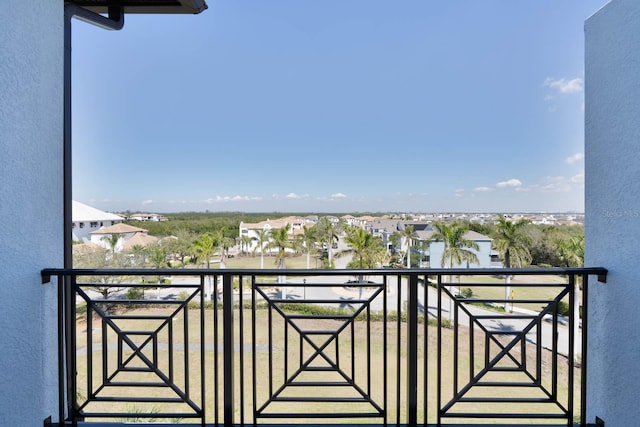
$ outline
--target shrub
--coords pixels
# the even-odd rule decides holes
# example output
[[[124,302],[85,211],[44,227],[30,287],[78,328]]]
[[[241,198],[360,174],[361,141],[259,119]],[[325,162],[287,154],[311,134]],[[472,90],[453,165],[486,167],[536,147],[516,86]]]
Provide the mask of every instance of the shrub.
[[[125,295],[125,297],[129,300],[134,300],[143,299],[144,297],[144,288],[133,287],[128,289]]]
[[[570,308],[568,302],[564,301],[559,301],[558,306],[558,313],[561,315],[565,316],[569,316],[570,314]]]

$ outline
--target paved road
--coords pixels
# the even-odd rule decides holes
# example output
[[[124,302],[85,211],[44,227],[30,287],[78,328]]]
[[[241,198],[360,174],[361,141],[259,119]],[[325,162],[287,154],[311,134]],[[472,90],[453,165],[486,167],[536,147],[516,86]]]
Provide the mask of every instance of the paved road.
[[[273,297],[280,291],[279,297],[284,297],[293,301],[306,299],[311,300],[325,300],[327,305],[336,306],[355,306],[357,300],[370,298],[373,291],[355,287],[347,287],[343,284],[356,278],[346,275],[344,276],[311,276],[306,279],[306,283],[323,284],[332,284],[336,286],[312,287],[303,287],[293,283],[285,287],[269,289]],[[464,313],[465,309],[473,316],[490,316],[494,318],[478,320],[488,331],[511,332],[523,331],[533,321],[537,313],[529,311],[520,310],[516,307],[513,314],[503,313],[497,311],[483,309],[476,306],[465,304],[463,310],[459,310],[459,323],[464,326],[469,324],[468,316]],[[387,306],[389,310],[396,310],[398,306],[398,294],[401,295],[401,307],[407,296],[407,280],[402,278],[399,289],[395,278],[389,278],[391,285],[387,290]],[[420,308],[427,311],[432,318],[437,318],[438,312],[437,308],[438,294],[436,289],[428,287],[427,297],[428,301],[426,308],[423,298],[423,287],[419,292],[419,300]],[[552,349],[553,343],[553,330],[550,318],[542,321],[542,344],[544,348]],[[567,356],[569,347],[568,328],[562,324],[558,329],[558,351]],[[443,293],[442,300],[442,316],[446,319],[450,318],[450,299]],[[350,260],[350,255],[335,258],[336,269],[345,268]],[[381,294],[370,302],[372,310],[383,310],[383,299]],[[532,343],[537,342],[536,329],[532,327],[532,331],[527,336],[527,340]],[[193,282],[194,278],[173,278],[172,283],[186,283]],[[171,288],[165,288],[160,291],[161,298],[172,292]],[[378,277],[364,277],[364,280],[381,281]],[[517,318],[522,315],[532,316],[528,319]],[[576,349],[580,347],[579,336],[576,342]],[[331,303],[327,301],[338,301]]]

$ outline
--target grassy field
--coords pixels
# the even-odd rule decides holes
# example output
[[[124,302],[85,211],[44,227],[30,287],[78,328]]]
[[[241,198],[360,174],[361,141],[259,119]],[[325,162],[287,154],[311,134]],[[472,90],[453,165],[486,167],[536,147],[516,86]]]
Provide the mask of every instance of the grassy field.
[[[222,379],[224,375],[221,352],[214,349],[213,310],[205,310],[204,370],[200,359],[200,346],[191,345],[185,353],[185,342],[199,342],[200,331],[199,310],[176,311],[168,322],[161,319],[174,311],[169,307],[158,308],[117,313],[110,321],[127,334],[137,347],[150,340],[137,354],[126,341],[119,341],[111,327],[101,328],[102,324],[95,320],[89,325],[86,316],[79,317],[77,344],[78,395],[81,401],[88,396],[135,397],[130,403],[97,402],[86,408],[92,411],[119,411],[134,418],[148,413],[156,421],[179,422],[162,416],[162,412],[182,412],[190,409],[183,404],[134,401],[136,396],[175,397],[177,393],[165,387],[134,387],[133,383],[160,384],[164,381],[174,383],[197,403],[201,405],[200,372],[204,371],[206,421],[214,423],[214,401],[217,396],[219,404],[218,415],[222,417]],[[255,311],[255,361],[253,357],[252,310],[243,310],[244,328],[241,336],[240,325],[236,323],[236,353],[234,379],[237,403],[244,396],[244,422],[250,422],[254,407],[253,397],[255,372],[256,407],[261,407],[286,380],[298,382],[296,386],[286,387],[280,395],[290,399],[286,402],[269,404],[264,412],[291,411],[309,415],[318,412],[368,411],[367,406],[336,402],[328,403],[295,401],[294,396],[303,395],[310,399],[322,397],[359,397],[352,387],[303,385],[313,381],[343,381],[344,377],[332,371],[296,372],[331,336],[322,332],[339,330],[344,324],[344,320],[324,319],[297,319],[287,326],[280,315],[261,309]],[[313,359],[308,365],[320,369],[334,364],[380,406],[387,408],[388,422],[394,422],[398,416],[405,423],[406,357],[403,337],[406,332],[406,324],[371,322],[356,321],[328,343],[321,356]],[[470,352],[471,338],[467,329],[461,328],[457,335],[460,354],[454,354],[454,330],[442,329],[441,388],[443,406],[452,396],[454,388],[462,390],[471,372],[476,376],[484,366],[485,336],[477,332],[474,338],[474,351]],[[434,422],[438,406],[436,381],[438,365],[437,327],[418,327],[419,352],[418,357],[419,422],[425,419],[424,407],[426,402],[428,422]],[[477,400],[498,395],[506,397],[543,397],[536,387],[484,387],[476,386],[466,395]],[[505,370],[486,374],[485,381],[522,381],[523,373],[507,371],[515,365],[512,360],[505,358],[495,366]],[[529,371],[534,371],[536,353],[531,345],[524,347],[517,345],[510,353],[516,360],[525,361]],[[566,401],[568,380],[566,360],[560,359],[557,396]],[[552,390],[550,353],[543,350],[541,380],[546,389]],[[496,412],[497,406],[476,402],[457,405],[456,411]],[[510,412],[537,413],[544,409],[541,404],[515,403],[509,406]],[[148,371],[144,357],[168,377],[158,382],[158,375]],[[315,332],[308,335],[313,344],[300,338],[293,325],[300,329]],[[380,423],[381,419],[355,418],[345,422]],[[123,387],[99,388],[104,379]],[[95,347],[89,357],[87,347],[88,332]],[[99,346],[104,339],[111,343],[104,354]],[[235,410],[236,422],[241,422],[241,408],[239,404]],[[487,350],[493,355],[499,348],[495,341]],[[216,343],[222,343],[222,327],[220,323]],[[306,417],[295,422],[317,422],[317,419]],[[87,369],[89,364],[94,368],[90,384]],[[119,342],[122,346],[123,360],[117,358]],[[217,378],[214,369],[216,355],[219,369]],[[425,353],[427,386],[425,399]],[[269,418],[268,422],[288,421]],[[171,342],[174,352],[167,351]],[[150,318],[141,320],[142,313]],[[503,336],[499,342],[506,346]]]
[[[226,267],[232,269],[259,269],[261,261],[260,258],[260,254],[254,256],[248,255],[235,256],[226,260]],[[306,255],[300,255],[296,256],[291,256],[286,258],[286,264],[287,268],[296,269],[303,269],[307,268],[306,259]],[[275,253],[272,255],[264,254],[264,268],[268,269],[277,268]],[[319,262],[316,267],[316,259],[312,256],[310,259],[310,268],[315,268],[320,266]],[[180,268],[180,263],[176,261],[170,265],[174,268]],[[219,267],[219,263],[211,263],[211,268],[215,269]],[[198,268],[198,266],[189,263],[185,268]]]

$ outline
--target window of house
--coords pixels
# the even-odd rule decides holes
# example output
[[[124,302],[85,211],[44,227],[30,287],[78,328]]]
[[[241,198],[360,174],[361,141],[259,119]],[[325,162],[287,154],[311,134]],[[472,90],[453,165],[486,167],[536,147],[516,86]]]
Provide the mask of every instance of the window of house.
[[[80,228],[84,228],[84,223],[82,222],[80,222],[79,225]]]
[[[91,222],[90,225],[91,228],[95,228],[98,227],[98,222]]]

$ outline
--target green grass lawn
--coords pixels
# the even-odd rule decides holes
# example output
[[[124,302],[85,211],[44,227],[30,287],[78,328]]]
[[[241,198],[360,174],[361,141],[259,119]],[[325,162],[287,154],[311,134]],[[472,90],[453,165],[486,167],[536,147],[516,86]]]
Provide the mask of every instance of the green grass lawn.
[[[260,269],[260,254],[254,255],[241,255],[235,256],[226,260],[226,267],[232,269]],[[298,255],[296,256],[288,256],[286,259],[286,267],[293,269],[307,269],[306,255]],[[270,269],[277,268],[275,253],[272,255],[264,254],[264,269]],[[312,256],[310,259],[310,268],[316,268],[316,259]],[[172,268],[180,268],[181,266],[180,262],[174,261],[171,265]],[[187,264],[184,268],[195,269],[200,267],[199,265]],[[211,263],[211,268],[215,269],[219,267],[219,263]],[[318,268],[320,265],[318,262]]]
[[[564,288],[568,282],[567,277],[557,276],[514,276],[511,280],[511,292],[509,296],[516,300],[551,300],[556,298]],[[460,283],[456,284],[461,291],[466,288],[470,289],[474,298],[501,300],[495,304],[502,305],[505,298],[505,279],[501,277],[475,276],[461,276]],[[529,303],[517,302],[515,306],[534,311],[539,311],[546,304],[540,303]],[[563,301],[567,302],[569,297],[564,297]]]

